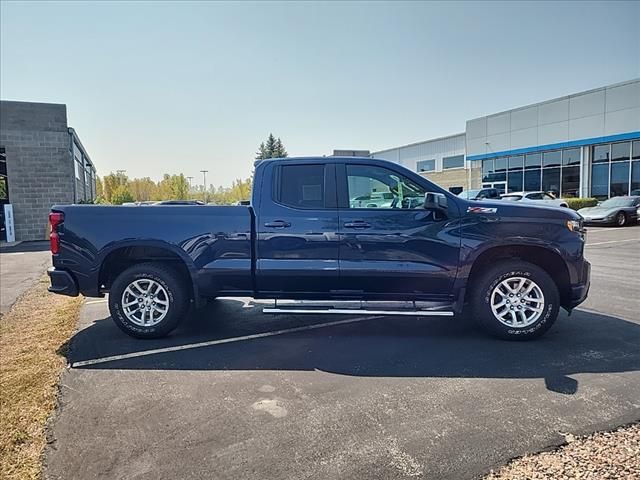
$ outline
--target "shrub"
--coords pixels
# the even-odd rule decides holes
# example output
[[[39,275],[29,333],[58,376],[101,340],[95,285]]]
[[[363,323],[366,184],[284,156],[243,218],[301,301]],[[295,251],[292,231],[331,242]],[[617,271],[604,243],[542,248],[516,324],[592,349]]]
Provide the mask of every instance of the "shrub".
[[[596,206],[599,201],[595,198],[566,198],[562,199],[568,204],[568,207],[576,211],[583,208],[588,207]]]

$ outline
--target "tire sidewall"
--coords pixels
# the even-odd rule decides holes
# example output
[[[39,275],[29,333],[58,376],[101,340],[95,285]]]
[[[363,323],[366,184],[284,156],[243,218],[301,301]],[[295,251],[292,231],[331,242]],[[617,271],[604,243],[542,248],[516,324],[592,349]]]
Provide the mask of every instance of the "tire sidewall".
[[[171,276],[170,272],[150,265],[141,265],[132,267],[121,274],[113,284],[109,296],[109,305],[112,318],[115,322],[125,333],[138,338],[157,338],[167,334],[176,327],[184,312],[185,297],[176,279]],[[127,286],[133,282],[142,279],[153,280],[161,285],[167,293],[169,303],[168,312],[160,322],[152,326],[143,327],[130,321],[124,313],[122,305],[122,295]]]
[[[616,215],[616,225],[619,227],[623,227],[626,223],[626,216],[624,212],[618,212]]]
[[[501,338],[517,340],[524,340],[537,337],[546,332],[556,320],[559,309],[559,297],[557,288],[547,273],[532,265],[514,267],[496,268],[486,278],[482,285],[476,308],[481,311],[477,312],[482,325],[493,334]],[[540,287],[544,296],[545,304],[542,314],[533,324],[523,328],[514,328],[501,323],[495,316],[491,308],[491,297],[494,289],[500,282],[513,277],[520,277],[530,279]]]

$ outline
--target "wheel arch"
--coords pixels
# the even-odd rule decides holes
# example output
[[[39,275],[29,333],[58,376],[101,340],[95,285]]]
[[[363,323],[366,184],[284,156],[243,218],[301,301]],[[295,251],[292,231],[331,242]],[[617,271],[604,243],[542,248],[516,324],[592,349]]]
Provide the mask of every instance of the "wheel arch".
[[[465,296],[465,300],[470,299],[470,292],[473,288],[473,284],[489,266],[495,265],[497,262],[511,260],[520,260],[528,262],[542,268],[552,279],[557,286],[560,297],[560,304],[564,306],[570,302],[571,296],[571,287],[569,271],[560,253],[547,247],[537,245],[517,244],[490,247],[478,254],[475,259],[469,273],[467,282],[468,286]]]
[[[196,281],[196,269],[191,258],[181,249],[176,246],[164,241],[131,241],[129,242],[120,242],[102,250],[97,258],[98,270],[97,274],[98,288],[103,292],[109,290],[114,280],[125,270],[133,265],[150,262],[168,264],[188,282],[191,299],[198,299],[198,287]]]

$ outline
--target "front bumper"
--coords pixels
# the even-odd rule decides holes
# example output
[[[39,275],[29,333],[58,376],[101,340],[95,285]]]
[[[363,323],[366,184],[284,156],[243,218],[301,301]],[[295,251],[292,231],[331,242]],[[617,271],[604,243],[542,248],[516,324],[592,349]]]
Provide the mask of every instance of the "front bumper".
[[[70,273],[64,270],[57,269],[54,267],[50,267],[47,271],[48,276],[50,277],[51,285],[48,289],[49,292],[70,296],[78,296],[79,290],[76,282]]]
[[[584,218],[583,222],[585,226],[586,225],[610,225],[616,222],[614,218]]]
[[[567,305],[569,311],[584,302],[587,298],[590,286],[590,278],[591,264],[586,260],[584,260],[581,278],[580,277],[580,281],[577,285],[573,285],[571,289],[571,297],[568,307]]]

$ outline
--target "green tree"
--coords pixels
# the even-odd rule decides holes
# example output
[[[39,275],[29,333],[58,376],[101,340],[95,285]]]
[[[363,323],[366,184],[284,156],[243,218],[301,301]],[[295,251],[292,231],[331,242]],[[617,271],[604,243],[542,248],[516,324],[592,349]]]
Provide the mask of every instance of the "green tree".
[[[271,132],[268,137],[266,142],[262,142],[259,147],[258,151],[256,153],[256,160],[266,159],[273,158],[284,158],[288,156],[285,148],[280,138],[276,138]]]
[[[110,203],[115,203],[112,198],[118,188],[122,186],[126,186],[128,183],[128,177],[122,173],[115,174],[112,172],[103,178],[103,195],[106,201]]]
[[[122,205],[123,203],[132,202],[134,201],[134,199],[126,184],[122,184],[117,186],[113,192],[111,196],[111,203],[117,205]]]

